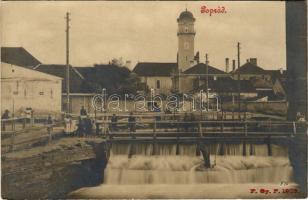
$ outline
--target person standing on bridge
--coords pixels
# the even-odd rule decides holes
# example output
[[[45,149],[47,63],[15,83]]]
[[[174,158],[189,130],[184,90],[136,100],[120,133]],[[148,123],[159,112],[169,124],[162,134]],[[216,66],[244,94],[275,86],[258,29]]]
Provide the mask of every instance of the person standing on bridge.
[[[2,115],[1,119],[9,119],[9,111],[7,108],[4,113]],[[2,121],[2,131],[5,131],[5,122]]]
[[[134,117],[132,112],[131,112],[128,118],[128,123],[130,132],[135,132],[136,130],[136,118]]]
[[[83,105],[80,110],[80,115],[83,116],[87,116],[87,112],[84,107]]]
[[[53,124],[53,120],[50,114],[49,114],[47,118],[46,124],[47,126],[47,130],[49,137],[49,142],[51,142],[52,138]]]
[[[111,118],[111,131],[117,131],[117,124],[118,118],[114,113]]]
[[[190,126],[189,122],[190,120],[190,119],[187,113],[185,112],[183,120],[183,127],[185,132],[188,132],[188,130]]]
[[[196,119],[194,114],[192,113],[191,112],[190,119],[191,123],[190,126],[193,133],[196,129],[196,124],[197,126],[196,121]]]

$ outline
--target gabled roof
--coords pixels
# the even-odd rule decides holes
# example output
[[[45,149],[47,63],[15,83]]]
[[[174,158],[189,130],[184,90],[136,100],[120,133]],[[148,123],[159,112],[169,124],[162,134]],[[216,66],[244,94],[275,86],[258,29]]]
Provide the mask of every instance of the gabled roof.
[[[236,74],[240,73],[241,74],[267,74],[266,70],[265,70],[262,68],[252,63],[248,62],[247,62],[238,69],[236,69],[234,73]]]
[[[22,47],[1,47],[1,61],[6,63],[15,65],[28,68],[33,68],[38,65],[42,63],[33,56],[26,50]]]
[[[276,79],[282,78],[286,78],[287,72],[286,74],[286,70],[282,70],[278,69],[279,70],[265,70],[267,73],[268,74],[270,75],[273,82],[274,83]]]
[[[206,74],[206,64],[202,63],[198,63],[200,64],[197,64],[183,72],[183,73],[188,74]],[[227,74],[227,73],[223,71],[209,65],[208,66],[208,74]]]
[[[252,84],[255,88],[266,88],[271,89],[273,87],[273,83],[270,81],[269,81],[262,79],[258,78],[254,78],[256,79],[252,79],[250,80]]]
[[[135,73],[139,75],[140,76],[170,76],[171,74],[177,70],[177,63],[164,63],[146,62],[138,62],[133,71]]]
[[[84,80],[84,78],[74,67],[70,66],[70,92],[73,93],[81,93],[94,92],[93,88],[88,85]],[[67,71],[66,65],[56,64],[41,64],[35,68],[35,70],[49,74],[57,76],[63,78],[62,91],[63,93],[66,92],[66,69]]]
[[[240,92],[243,93],[255,93],[256,91],[256,89],[249,80],[240,80],[240,82],[229,77],[225,77],[221,78],[216,79],[218,80],[213,80],[209,82],[209,87],[211,90],[211,92],[224,93],[234,93],[238,92],[238,84],[240,84]],[[205,84],[200,87],[204,89],[206,88],[206,84]]]
[[[285,92],[289,91],[288,90],[288,86],[287,82],[288,84],[287,78],[277,78],[276,81],[279,81],[281,85]]]

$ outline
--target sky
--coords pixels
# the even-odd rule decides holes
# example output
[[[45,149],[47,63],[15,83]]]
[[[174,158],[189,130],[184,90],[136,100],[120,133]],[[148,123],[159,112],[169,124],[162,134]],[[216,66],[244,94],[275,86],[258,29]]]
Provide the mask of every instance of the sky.
[[[241,64],[245,63],[247,59],[252,57],[258,59],[258,65],[266,69],[273,69],[286,68],[285,19],[285,3],[281,1],[252,1],[233,2],[223,1],[218,2],[212,1],[181,2],[171,1],[162,2],[154,1],[149,2],[141,1],[124,2],[96,1],[85,2],[79,1],[62,2],[50,1],[18,2],[13,1],[11,2],[1,2],[1,34],[2,46],[9,46],[13,47],[22,46],[44,64],[65,64],[65,18],[66,12],[70,12],[70,63],[75,66],[89,66],[94,64],[107,63],[113,58],[122,57],[124,61],[128,60],[132,61],[132,69],[137,62],[176,62],[177,48],[177,19],[180,13],[186,8],[191,11],[196,19],[195,26],[196,33],[195,40],[195,52],[200,51],[200,61],[204,62],[207,52],[210,64],[220,69],[225,69],[225,58],[237,59],[237,42],[241,43]],[[211,8],[225,7],[226,13],[209,14],[200,12],[201,5]]]

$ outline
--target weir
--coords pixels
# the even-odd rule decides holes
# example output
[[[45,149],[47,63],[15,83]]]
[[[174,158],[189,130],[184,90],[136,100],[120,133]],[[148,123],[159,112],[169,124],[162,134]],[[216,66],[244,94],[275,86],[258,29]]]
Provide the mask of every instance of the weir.
[[[239,197],[252,198],[249,189],[255,187],[261,187],[269,188],[282,181],[291,185],[293,181],[293,171],[288,158],[288,147],[283,145],[272,144],[272,156],[268,156],[267,144],[263,143],[233,143],[198,143],[184,142],[179,140],[178,143],[168,143],[160,141],[143,143],[137,142],[131,143],[121,142],[109,144],[109,157],[107,165],[104,171],[104,179],[101,185],[96,187],[80,189],[70,194],[70,197],[77,198],[189,198],[234,198]],[[209,167],[205,165],[204,155],[206,151],[210,158],[208,161]],[[243,150],[246,146],[247,155],[243,157]],[[221,150],[223,155],[218,155]]]
[[[273,145],[272,152],[275,158],[268,156],[267,144],[246,144],[248,150],[250,147],[251,156],[242,156],[243,152],[243,144],[234,144],[228,143],[223,145],[219,144],[204,145],[183,143],[181,144],[165,144],[167,143],[155,144],[148,143],[142,144],[118,144],[111,145],[110,152],[110,156],[105,173],[104,184],[193,184],[216,183],[248,183],[265,182],[276,183],[282,180],[292,182],[292,168],[289,163],[287,147]],[[224,147],[223,155],[217,155],[221,148]],[[198,154],[199,149],[202,153]]]

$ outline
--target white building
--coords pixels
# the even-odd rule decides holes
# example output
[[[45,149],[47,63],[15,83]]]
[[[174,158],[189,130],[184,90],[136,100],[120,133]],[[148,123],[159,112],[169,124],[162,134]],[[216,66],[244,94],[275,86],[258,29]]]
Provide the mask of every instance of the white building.
[[[20,113],[26,109],[24,108],[32,108],[35,114],[57,113],[61,111],[61,98],[62,78],[44,73],[38,71],[15,65],[5,63],[1,62],[1,113],[3,113],[5,109],[9,109],[10,113],[14,112],[16,114]]]
[[[173,86],[172,83],[172,74],[177,72],[177,64],[175,63],[165,63],[139,62],[135,67],[133,71],[133,72],[137,74],[140,78],[141,83],[144,83],[148,90],[154,89],[156,94],[167,94],[171,92]]]

